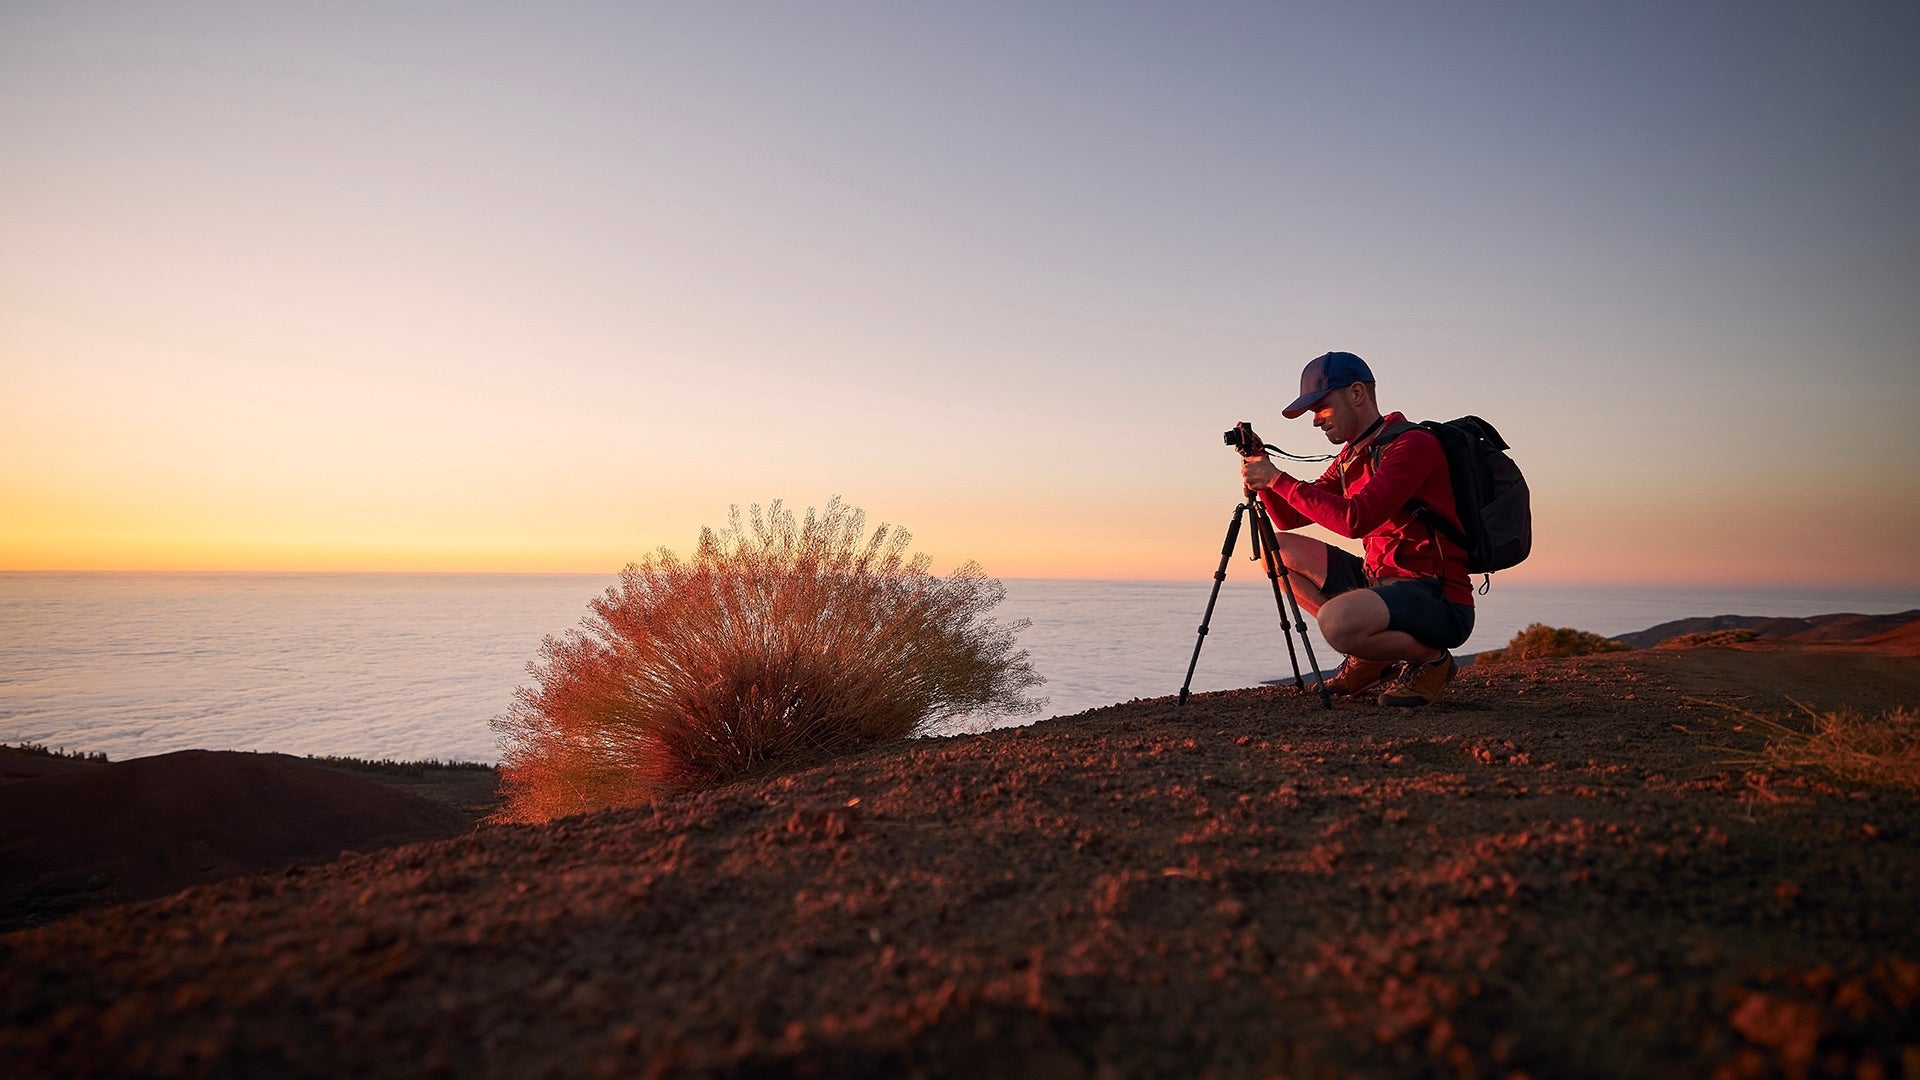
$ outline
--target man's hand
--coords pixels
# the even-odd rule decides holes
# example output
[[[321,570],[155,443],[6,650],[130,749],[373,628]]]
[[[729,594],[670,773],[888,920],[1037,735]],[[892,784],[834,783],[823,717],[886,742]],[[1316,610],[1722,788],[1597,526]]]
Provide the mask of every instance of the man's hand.
[[[1248,490],[1255,491],[1264,490],[1285,474],[1273,464],[1272,459],[1264,455],[1257,458],[1243,458],[1242,473],[1243,483]]]

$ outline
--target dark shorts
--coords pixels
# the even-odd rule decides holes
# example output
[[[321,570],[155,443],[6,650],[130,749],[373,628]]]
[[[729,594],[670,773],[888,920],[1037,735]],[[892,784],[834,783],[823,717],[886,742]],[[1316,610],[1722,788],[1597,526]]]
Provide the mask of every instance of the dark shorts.
[[[1365,576],[1363,560],[1349,552],[1328,545],[1328,579],[1321,590],[1328,598],[1359,589],[1371,589],[1385,602],[1389,612],[1389,629],[1406,633],[1422,643],[1435,648],[1452,649],[1465,642],[1470,635],[1474,622],[1474,607],[1445,600],[1441,580],[1433,577],[1370,580]]]

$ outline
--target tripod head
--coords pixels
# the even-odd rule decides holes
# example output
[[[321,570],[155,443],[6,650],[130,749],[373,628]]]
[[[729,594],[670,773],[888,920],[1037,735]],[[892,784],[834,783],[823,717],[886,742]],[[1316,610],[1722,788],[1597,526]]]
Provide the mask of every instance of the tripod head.
[[[1241,421],[1234,428],[1224,432],[1223,439],[1226,445],[1231,446],[1244,458],[1259,457],[1269,449],[1253,430],[1250,422]]]

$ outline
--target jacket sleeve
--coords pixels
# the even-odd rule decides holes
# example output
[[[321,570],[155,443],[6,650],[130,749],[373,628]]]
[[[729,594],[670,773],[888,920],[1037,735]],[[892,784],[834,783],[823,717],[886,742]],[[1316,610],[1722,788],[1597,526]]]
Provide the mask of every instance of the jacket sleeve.
[[[1271,488],[1297,514],[1348,538],[1361,538],[1373,532],[1409,503],[1430,477],[1434,468],[1445,463],[1436,438],[1426,431],[1410,431],[1389,443],[1382,452],[1380,463],[1370,478],[1347,497],[1321,483],[1306,484],[1285,476]]]
[[[1280,497],[1274,488],[1262,489],[1258,494],[1276,529],[1286,531],[1312,523],[1312,519]],[[1309,483],[1296,480],[1290,477],[1282,481],[1282,485],[1290,483],[1302,488],[1321,489],[1331,493],[1337,493],[1339,489],[1340,462],[1336,460],[1318,479]]]

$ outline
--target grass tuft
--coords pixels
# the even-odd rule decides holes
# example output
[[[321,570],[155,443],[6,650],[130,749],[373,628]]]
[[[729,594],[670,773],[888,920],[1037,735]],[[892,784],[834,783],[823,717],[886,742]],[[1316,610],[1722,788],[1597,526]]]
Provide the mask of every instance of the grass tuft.
[[[1910,707],[1896,707],[1872,717],[1850,708],[1821,713],[1802,705],[1803,722],[1798,725],[1763,719],[1757,724],[1769,741],[1760,756],[1767,765],[1800,769],[1820,769],[1855,784],[1920,790],[1920,712]]]
[[[990,710],[1012,715],[1039,709],[1027,693],[1041,682],[1013,640],[1025,623],[998,624],[987,617],[1005,593],[972,562],[943,579],[927,573],[928,556],[908,553],[910,534],[883,523],[868,536],[864,514],[835,500],[799,519],[777,501],[744,517],[733,507],[727,529],[703,529],[696,553],[684,560],[665,548],[624,570],[619,584],[594,601],[580,628],[547,639],[510,711],[493,722],[502,739],[503,821],[533,822],[619,805],[811,761],[833,753],[945,730],[959,719]]]
[[[1871,717],[1850,706],[1823,712],[1794,700],[1801,717],[1778,719],[1727,703],[1688,697],[1694,703],[1723,709],[1743,719],[1732,728],[1763,740],[1759,750],[1719,747],[1728,753],[1727,764],[1825,772],[1851,784],[1920,790],[1920,711],[1901,705]]]

